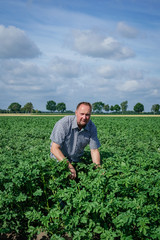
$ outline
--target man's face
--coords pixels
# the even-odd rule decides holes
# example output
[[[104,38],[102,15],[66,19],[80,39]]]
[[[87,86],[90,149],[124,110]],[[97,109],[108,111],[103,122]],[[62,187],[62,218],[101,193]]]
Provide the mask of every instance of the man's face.
[[[82,103],[76,111],[75,114],[77,118],[77,123],[80,129],[84,127],[85,127],[85,125],[89,122],[91,113],[91,110],[89,106],[83,104]]]

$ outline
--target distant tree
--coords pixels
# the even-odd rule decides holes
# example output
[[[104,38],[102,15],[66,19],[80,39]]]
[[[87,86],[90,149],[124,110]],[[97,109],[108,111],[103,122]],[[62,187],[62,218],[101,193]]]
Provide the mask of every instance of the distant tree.
[[[52,100],[48,101],[47,100],[46,109],[52,112],[54,112],[56,109],[56,102]]]
[[[8,108],[10,111],[11,112],[16,113],[20,112],[21,108],[21,105],[19,103],[15,102],[13,103],[11,103]]]
[[[114,107],[113,107],[116,112],[120,111],[121,108],[120,107],[117,103]]]
[[[110,111],[114,111],[114,106],[112,104],[110,107]]]
[[[102,112],[102,108],[103,109],[105,104],[104,103],[100,101],[101,102],[96,102],[92,104],[92,108],[94,112],[98,112],[98,113]]]
[[[107,105],[104,105],[103,109],[107,112],[109,112],[110,108],[109,109],[109,104],[105,104]]]
[[[134,107],[134,111],[137,113],[142,113],[144,110],[144,105],[140,103],[137,103]]]
[[[58,103],[56,107],[56,109],[58,112],[62,112],[62,113],[66,110],[66,106],[65,103],[61,102],[62,103]]]
[[[122,113],[126,112],[128,107],[128,101],[125,101],[120,104],[121,105]]]
[[[151,111],[155,113],[154,114],[159,112],[160,106],[159,104],[156,104],[152,105]]]
[[[33,104],[30,102],[29,102],[25,104],[23,108],[23,111],[27,113],[29,113],[33,112]]]

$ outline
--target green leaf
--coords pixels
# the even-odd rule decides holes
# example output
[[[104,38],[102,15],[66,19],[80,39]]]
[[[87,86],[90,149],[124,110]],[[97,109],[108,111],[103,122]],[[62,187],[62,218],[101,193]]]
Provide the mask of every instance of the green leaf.
[[[37,189],[33,194],[33,196],[41,196],[43,193],[42,189]]]

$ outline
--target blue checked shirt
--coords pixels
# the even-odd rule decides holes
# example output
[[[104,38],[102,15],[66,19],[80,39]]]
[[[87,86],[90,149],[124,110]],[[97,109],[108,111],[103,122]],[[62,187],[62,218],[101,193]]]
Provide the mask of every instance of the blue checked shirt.
[[[83,154],[84,153],[84,149],[89,143],[90,149],[96,149],[100,147],[100,143],[97,136],[97,131],[96,127],[92,121],[90,119],[89,121],[85,127],[80,130],[79,129],[77,124],[77,120],[76,116],[66,116],[59,120],[55,125],[52,132],[50,137],[51,141],[56,143],[56,144],[60,145],[60,149],[64,155],[66,157],[74,162],[78,162]],[[55,158],[53,154],[51,152],[51,157]]]

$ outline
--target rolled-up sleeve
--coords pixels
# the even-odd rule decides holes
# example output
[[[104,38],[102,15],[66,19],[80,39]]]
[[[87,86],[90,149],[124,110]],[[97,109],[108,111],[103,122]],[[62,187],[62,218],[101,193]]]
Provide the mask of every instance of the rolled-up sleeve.
[[[65,132],[64,125],[60,122],[62,121],[60,121],[56,123],[51,134],[50,138],[52,142],[54,142],[59,145],[62,146],[63,143],[65,138]]]

